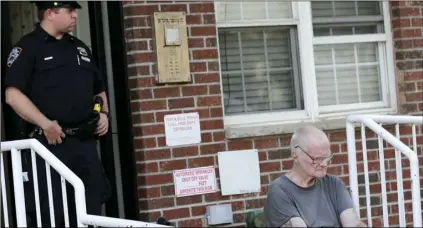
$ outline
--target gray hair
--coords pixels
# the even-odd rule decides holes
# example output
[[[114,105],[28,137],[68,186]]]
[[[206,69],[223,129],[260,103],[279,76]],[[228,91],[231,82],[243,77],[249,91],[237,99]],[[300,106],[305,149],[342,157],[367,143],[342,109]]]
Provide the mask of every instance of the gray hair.
[[[306,125],[296,129],[291,138],[290,146],[293,151],[294,147],[299,146],[306,147],[307,143],[308,142],[316,140],[320,140],[325,139],[323,140],[328,140],[326,135],[322,130],[310,125]]]

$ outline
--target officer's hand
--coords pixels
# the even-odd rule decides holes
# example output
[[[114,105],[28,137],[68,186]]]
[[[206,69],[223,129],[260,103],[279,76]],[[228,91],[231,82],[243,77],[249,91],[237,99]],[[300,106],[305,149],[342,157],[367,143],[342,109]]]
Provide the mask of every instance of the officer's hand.
[[[44,134],[49,144],[53,144],[53,145],[62,143],[62,138],[66,137],[57,121],[50,121],[43,129]]]
[[[108,126],[109,124],[107,115],[103,113],[100,113],[100,120],[98,121],[98,125],[96,131],[96,135],[97,133],[100,137],[101,136],[105,135],[108,131]]]

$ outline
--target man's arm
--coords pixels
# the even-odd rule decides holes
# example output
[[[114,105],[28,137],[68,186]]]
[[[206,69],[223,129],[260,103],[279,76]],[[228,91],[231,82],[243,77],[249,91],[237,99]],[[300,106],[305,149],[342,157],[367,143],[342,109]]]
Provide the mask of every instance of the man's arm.
[[[359,218],[354,209],[352,208],[351,208],[343,211],[340,216],[341,222],[343,227],[367,227]]]
[[[103,101],[103,106],[102,104],[101,110],[105,112],[109,112],[108,106],[108,102],[106,93],[104,91],[100,93],[95,96],[99,96],[101,97]]]
[[[280,227],[307,227],[306,223],[305,222],[302,218],[298,217],[294,217],[292,218],[287,222]]]
[[[50,120],[44,116],[34,104],[18,89],[14,87],[8,87],[5,92],[6,99],[6,103],[10,105],[15,112],[22,118],[27,121],[44,129],[50,124]]]

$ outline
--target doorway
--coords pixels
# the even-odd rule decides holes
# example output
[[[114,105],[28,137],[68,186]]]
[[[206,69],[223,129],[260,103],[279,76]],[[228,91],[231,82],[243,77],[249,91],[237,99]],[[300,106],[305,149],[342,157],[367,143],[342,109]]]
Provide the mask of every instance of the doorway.
[[[139,220],[137,193],[136,172],[132,137],[132,122],[129,102],[128,85],[126,67],[126,58],[122,10],[122,4],[117,1],[78,1],[82,8],[78,12],[78,25],[72,34],[82,40],[89,46],[105,80],[109,99],[110,113],[112,117],[108,134],[99,140],[99,153],[107,175],[112,185],[112,195],[110,199],[104,206],[103,214],[106,216]],[[33,30],[38,19],[35,5],[28,2],[18,1],[1,1],[2,10],[1,14],[2,44],[1,49],[2,53],[1,70],[3,76],[4,74],[5,62],[11,48],[23,35]],[[19,119],[13,111],[4,101],[4,88],[2,87],[1,117],[5,120],[1,130],[2,140],[13,140],[21,137],[21,128],[17,126]]]

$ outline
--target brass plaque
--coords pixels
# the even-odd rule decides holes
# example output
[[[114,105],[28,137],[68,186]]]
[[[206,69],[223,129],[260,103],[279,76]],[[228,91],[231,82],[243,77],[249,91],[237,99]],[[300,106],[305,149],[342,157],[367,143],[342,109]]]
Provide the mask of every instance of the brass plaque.
[[[186,18],[185,12],[154,12],[154,17],[155,53],[157,62],[156,71],[157,81],[160,83],[167,83],[190,82],[191,80],[189,64],[189,60]]]

